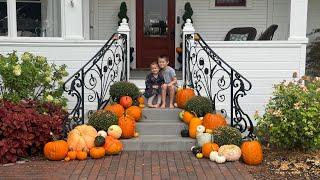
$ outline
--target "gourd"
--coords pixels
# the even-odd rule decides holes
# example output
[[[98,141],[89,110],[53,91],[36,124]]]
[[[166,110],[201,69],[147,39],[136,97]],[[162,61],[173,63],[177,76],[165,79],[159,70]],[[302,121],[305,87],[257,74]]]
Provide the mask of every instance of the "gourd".
[[[123,115],[125,110],[123,106],[119,104],[115,103],[115,104],[108,105],[103,109],[105,110],[113,112],[118,118],[122,116]]]
[[[57,140],[56,137],[54,137],[53,133],[50,132],[50,134],[53,138],[54,141],[46,143],[44,147],[44,154],[47,159],[51,160],[60,161],[58,160],[63,160],[66,156],[68,152],[68,143],[63,140]]]
[[[92,126],[84,125],[80,125],[76,127],[71,131],[70,131],[68,135],[67,142],[70,150],[71,149],[77,151],[81,151],[83,150],[87,152],[93,147],[94,147],[94,142],[95,138],[97,135],[97,131]]]
[[[126,138],[126,139],[134,137],[136,124],[135,120],[132,117],[125,115],[120,118],[119,119],[118,124],[122,130],[121,138],[122,136],[122,138]]]
[[[77,151],[74,151],[72,150],[67,153],[67,158],[68,156],[70,160],[75,160],[76,159]]]
[[[85,151],[80,151],[82,150],[78,151],[77,150],[77,155],[76,156],[78,160],[83,160],[87,159],[87,152]]]
[[[106,140],[104,147],[105,150],[107,155],[113,155],[118,154],[123,150],[123,146],[121,142],[121,141],[110,136],[108,136],[107,135]]]
[[[95,139],[94,144],[95,142],[95,147],[100,147],[104,145],[105,143],[105,138],[101,136],[97,136]]]
[[[243,142],[241,146],[242,158],[245,163],[249,165],[256,165],[260,164],[263,160],[263,152],[261,144],[257,141],[255,140],[253,141],[247,141]]]
[[[201,147],[196,146],[192,146],[191,149],[192,152],[195,156],[197,153],[201,153],[202,151],[201,152]]]
[[[139,121],[141,119],[142,115],[142,111],[140,107],[136,106],[132,106],[127,109],[126,110],[126,114],[129,116],[133,117],[135,121]]]
[[[194,139],[196,138],[196,135],[197,127],[202,124],[202,120],[200,118],[196,117],[192,118],[189,124],[189,136]]]
[[[144,105],[145,101],[143,97],[141,96],[137,98],[137,100],[139,104],[140,105]]]
[[[190,100],[193,97],[195,96],[194,90],[190,88],[186,88],[179,90],[176,94],[176,102],[178,107],[182,109],[184,109],[185,105],[189,99]]]
[[[220,164],[226,162],[226,157],[224,156],[219,156],[218,152],[214,151],[213,150],[210,154],[210,157],[209,157],[211,161],[216,162]]]
[[[131,106],[133,102],[132,98],[129,96],[124,96],[120,98],[120,105],[121,105],[125,108],[127,108]]]
[[[93,159],[97,159],[101,158],[105,156],[105,151],[104,147],[95,147],[91,149],[90,150],[90,155]]]
[[[105,138],[107,136],[107,132],[102,130],[100,130],[99,132],[98,130],[97,136],[101,136]]]
[[[113,137],[117,139],[118,139],[120,138],[122,133],[122,128],[121,130],[120,126],[116,125],[113,125],[109,127],[108,130],[108,135]]]
[[[181,111],[180,113],[179,111],[179,118],[182,122],[183,120],[183,115],[185,111]]]
[[[240,159],[241,155],[241,150],[238,146],[234,145],[224,145],[219,148],[218,152],[220,156],[225,156],[227,161],[236,161]]]
[[[202,152],[204,156],[204,157],[208,158],[210,157],[210,153],[213,151],[217,151],[219,150],[219,146],[216,144],[212,142],[211,142],[204,144],[202,147]]]
[[[204,116],[203,121],[203,126],[207,129],[214,129],[221,126],[226,126],[227,124],[226,119],[220,114],[216,114],[208,113]]]
[[[189,124],[191,120],[191,119],[195,117],[194,113],[188,112],[189,111],[184,111],[183,116],[183,121],[187,124]]]
[[[209,142],[211,142],[212,138],[212,135],[208,133],[204,133],[205,131],[205,127],[201,125],[200,124],[197,128],[197,133],[196,137],[198,146],[201,147],[205,144]]]

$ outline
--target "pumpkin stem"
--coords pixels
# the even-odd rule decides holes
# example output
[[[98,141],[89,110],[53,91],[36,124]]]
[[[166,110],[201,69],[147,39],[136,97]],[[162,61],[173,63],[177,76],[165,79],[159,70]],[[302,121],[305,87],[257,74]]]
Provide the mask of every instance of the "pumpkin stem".
[[[59,139],[52,133],[54,132],[50,132],[50,134],[53,140],[56,141]]]
[[[197,118],[198,118],[197,114],[193,111],[189,112],[191,113]]]

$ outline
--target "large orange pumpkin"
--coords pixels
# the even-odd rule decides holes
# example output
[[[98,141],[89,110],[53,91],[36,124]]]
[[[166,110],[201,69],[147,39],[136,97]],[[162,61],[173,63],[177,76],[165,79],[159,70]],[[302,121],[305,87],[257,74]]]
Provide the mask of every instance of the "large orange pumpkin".
[[[197,128],[199,125],[202,125],[202,120],[200,118],[196,117],[192,118],[189,124],[189,135],[190,137],[195,139],[196,138],[196,134]]]
[[[191,120],[191,119],[195,117],[194,113],[193,113],[186,111],[183,113],[183,121],[187,124],[189,124]]]
[[[214,129],[221,126],[226,126],[227,124],[226,119],[222,116],[224,115],[218,114],[207,113],[204,117],[203,120],[203,126],[207,129]]]
[[[191,99],[191,98],[195,96],[194,90],[190,88],[187,88],[179,90],[176,94],[176,102],[178,107],[184,109],[186,102]]]
[[[44,153],[45,157],[49,159],[49,160],[53,160],[57,161],[62,160],[67,156],[68,150],[68,145],[66,141],[62,140],[54,140],[56,141],[46,143],[44,147]]]
[[[131,117],[133,117],[135,121],[139,121],[141,119],[142,115],[142,111],[140,107],[136,106],[132,106],[127,109],[126,110],[126,114]]]
[[[118,123],[118,124],[122,130],[122,132],[121,137],[124,138],[128,138],[126,139],[134,137],[135,132],[136,124],[135,120],[130,116],[126,115],[123,115],[123,116],[119,118]]]
[[[124,96],[120,98],[120,105],[121,105],[125,108],[127,108],[131,106],[133,102],[132,98],[129,96]]]
[[[122,105],[118,104],[110,104],[112,105],[107,105],[104,109],[112,112],[119,118],[123,115],[125,110],[124,109]]]
[[[261,144],[257,141],[244,141],[241,146],[242,158],[245,163],[249,165],[256,165],[260,164],[263,160],[263,152]]]
[[[219,149],[219,145],[215,143],[209,142],[210,143],[205,143],[202,147],[202,152],[204,157],[208,158],[210,157],[210,153],[213,151],[218,151]]]
[[[107,155],[112,155],[119,154],[123,149],[123,145],[120,140],[114,138],[110,136],[107,136],[106,138],[104,147]]]
[[[70,131],[68,135],[67,142],[70,150],[71,149],[77,151],[81,151],[83,150],[87,152],[94,146],[95,137],[97,136],[97,131],[92,126],[86,125],[80,125],[76,127],[71,131]]]

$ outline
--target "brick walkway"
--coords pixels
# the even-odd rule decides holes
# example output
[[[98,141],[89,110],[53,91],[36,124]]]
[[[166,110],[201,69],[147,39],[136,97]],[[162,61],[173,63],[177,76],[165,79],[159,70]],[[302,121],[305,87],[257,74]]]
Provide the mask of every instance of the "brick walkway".
[[[95,160],[89,159],[85,161],[56,162],[43,160],[32,161],[22,164],[16,164],[8,166],[0,166],[0,179],[83,179],[114,179],[118,180],[123,179],[127,180],[132,179],[212,179],[219,179],[244,179],[246,180],[253,179],[251,175],[249,175],[244,166],[244,165],[238,162],[230,162],[223,164],[218,164],[211,162],[207,159],[197,159],[189,152],[172,152],[130,151],[128,152],[124,152],[118,156],[108,156],[102,159]]]

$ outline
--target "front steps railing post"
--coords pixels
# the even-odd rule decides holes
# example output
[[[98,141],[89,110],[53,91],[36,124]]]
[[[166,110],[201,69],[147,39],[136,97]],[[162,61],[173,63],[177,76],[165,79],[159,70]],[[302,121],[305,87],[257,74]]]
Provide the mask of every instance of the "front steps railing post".
[[[190,19],[187,19],[187,20],[184,26],[183,31],[183,45],[182,64],[182,70],[183,82],[183,86],[186,86],[189,80],[187,74],[188,67],[188,59],[186,59],[187,52],[186,43],[186,36],[191,35],[193,35],[195,32],[195,28],[194,28],[192,23]]]
[[[117,30],[119,34],[125,34],[127,38],[125,57],[124,58],[126,61],[125,65],[126,67],[124,68],[126,73],[125,75],[126,81],[129,81],[130,75],[130,29],[126,18],[122,19],[122,23],[120,23],[120,25]]]

